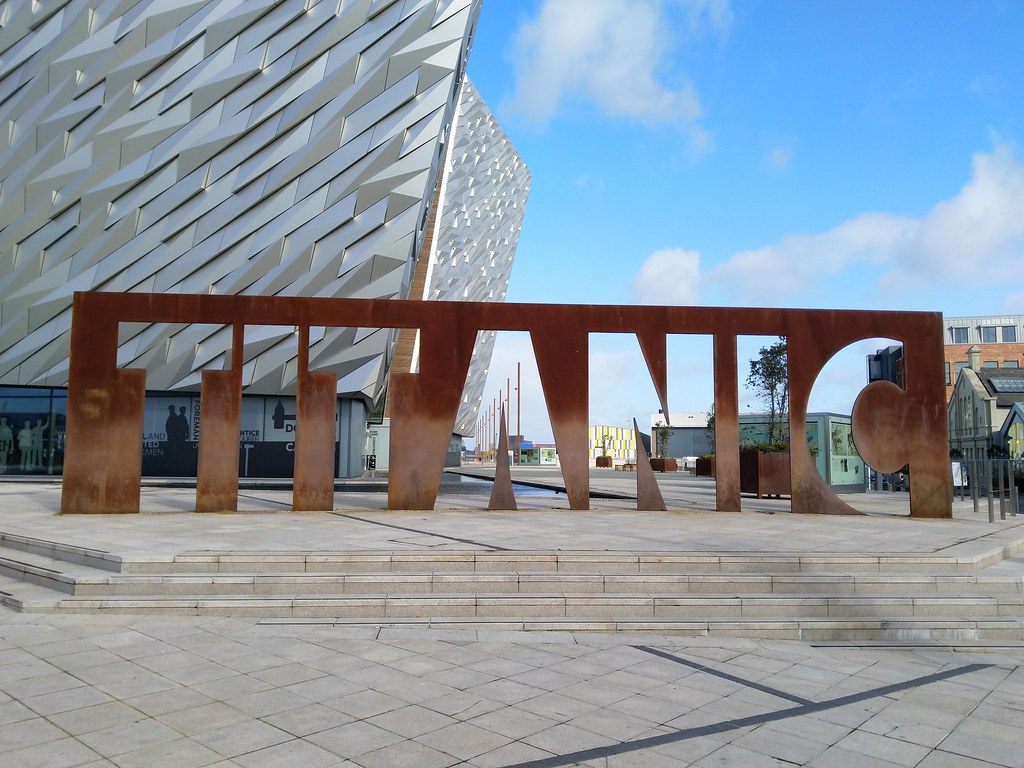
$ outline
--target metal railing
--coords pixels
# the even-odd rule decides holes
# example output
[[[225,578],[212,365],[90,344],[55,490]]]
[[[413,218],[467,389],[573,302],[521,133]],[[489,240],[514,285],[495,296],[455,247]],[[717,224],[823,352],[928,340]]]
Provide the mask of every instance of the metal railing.
[[[968,496],[972,499],[975,513],[980,511],[981,497],[986,498],[989,522],[995,522],[995,506],[998,499],[999,518],[1005,520],[1007,516],[1016,517],[1020,511],[1020,502],[1018,485],[1024,477],[1024,459],[995,458],[991,459],[961,460],[963,480],[959,485],[954,483],[954,494],[964,501]]]

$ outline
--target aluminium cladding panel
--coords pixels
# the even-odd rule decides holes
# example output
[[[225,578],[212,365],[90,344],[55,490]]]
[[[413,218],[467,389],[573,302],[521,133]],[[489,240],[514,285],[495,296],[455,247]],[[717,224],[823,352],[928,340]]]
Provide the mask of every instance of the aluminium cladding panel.
[[[75,290],[380,298],[403,297],[441,163],[445,127],[451,123],[480,0],[352,0],[346,3],[276,0],[104,3],[78,1],[42,3],[0,0],[0,338],[0,384],[64,385],[67,381],[71,299]],[[148,390],[195,389],[203,370],[229,366],[231,331],[212,326],[123,325],[117,363],[146,369]],[[310,367],[337,373],[339,393],[375,397],[384,382],[390,331],[313,328]],[[246,328],[243,383],[250,394],[294,390],[297,348],[293,328]]]
[[[437,240],[428,298],[434,300],[461,301],[504,301],[508,288],[511,271],[532,179],[529,170],[499,125],[485,102],[467,77],[463,83]],[[472,435],[479,417],[479,408],[495,342],[494,331],[480,332],[474,352],[454,430],[457,434]]]

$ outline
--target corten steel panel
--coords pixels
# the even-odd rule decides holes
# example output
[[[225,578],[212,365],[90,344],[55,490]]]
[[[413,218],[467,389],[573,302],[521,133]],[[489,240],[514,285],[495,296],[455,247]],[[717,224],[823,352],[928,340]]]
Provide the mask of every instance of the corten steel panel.
[[[588,405],[589,395],[588,334],[585,326],[573,317],[572,308],[566,305],[548,329],[531,331],[531,335],[541,383],[556,444],[562,475],[571,509],[589,510]]]
[[[765,452],[750,450],[740,453],[741,477],[741,493],[753,494],[757,497],[791,495],[791,470],[789,452]]]
[[[935,323],[922,325],[914,334],[903,336],[906,385],[905,391],[894,385],[885,387],[886,382],[875,382],[862,391],[853,408],[853,430],[858,451],[868,464],[884,472],[896,471],[906,463],[910,465],[911,514],[916,516],[947,517],[943,512],[944,505],[951,504],[952,492],[949,474],[947,407],[938,400],[945,398],[941,316]]]
[[[389,507],[393,509],[432,509],[435,503],[445,459],[476,339],[475,310],[477,303],[401,302],[406,305],[417,304],[420,308],[420,373],[391,374],[390,395],[392,399],[392,410],[388,490]],[[368,323],[353,323],[364,327]],[[399,322],[398,327],[408,327]]]
[[[670,417],[670,412],[668,404],[667,373],[667,335],[662,331],[651,331],[645,330],[637,333],[637,338],[646,362],[663,413],[668,424]]]
[[[637,476],[637,511],[665,511],[667,508],[650,463],[649,457],[642,441],[636,440],[637,450],[636,472]],[[634,434],[639,434],[638,424],[634,418]]]
[[[70,374],[61,506],[62,513],[138,513],[140,504],[141,444],[145,384],[145,371],[140,369],[116,369],[117,321],[101,312],[76,309],[74,314],[82,319],[73,323],[71,333],[73,351],[69,363]]]
[[[293,496],[292,508],[296,511],[328,511],[334,509],[335,446],[337,399],[337,376],[328,372],[308,372],[299,376],[296,403],[296,422],[302,426],[297,430],[295,442]]]
[[[105,377],[87,378],[72,366],[72,379],[81,395],[73,401],[69,398],[67,414],[67,433],[62,485],[61,513],[138,513],[140,508],[141,462],[141,442],[146,371],[139,369],[110,370]]]
[[[911,470],[911,515],[922,517],[950,517],[952,497],[946,448],[946,412],[942,379],[941,315],[937,313],[822,310],[516,304],[232,296],[78,293],[75,298],[76,347],[72,356],[96,354],[86,368],[101,383],[103,369],[112,380],[116,334],[109,330],[119,322],[217,323],[243,325],[311,325],[339,327],[420,328],[422,341],[419,374],[392,374],[392,395],[395,399],[388,504],[393,508],[433,508],[444,459],[478,329],[530,331],[572,508],[588,508],[587,425],[588,333],[651,333],[651,329],[714,336],[720,508],[729,509],[733,483],[738,491],[738,430],[735,339],[737,335],[777,335],[788,337],[791,414],[793,433],[802,435],[811,385],[830,356],[858,340],[882,337],[901,339],[905,346],[907,389],[899,392],[871,385],[854,408],[853,433],[867,463],[908,462]],[[817,472],[809,450],[796,448],[790,454],[794,512],[853,512],[831,490]],[[91,436],[102,441],[105,436],[88,431],[80,419],[69,419],[68,450],[85,451]],[[69,412],[88,402],[89,377],[76,377],[69,389]],[[90,511],[69,502],[64,511]]]
[[[237,511],[239,464],[239,440],[241,397],[241,376],[237,370],[225,371],[204,370],[201,381],[198,467],[196,487],[196,512],[216,512]]]
[[[488,510],[517,510],[517,505],[512,485],[510,467],[507,460],[508,452],[508,440],[504,404],[500,409],[500,421],[498,447],[496,459],[495,475],[488,506]]]
[[[713,342],[715,396],[714,401],[715,413],[716,503],[718,510],[735,512],[741,509],[740,492],[738,402],[737,346],[735,334],[721,333],[715,335]]]

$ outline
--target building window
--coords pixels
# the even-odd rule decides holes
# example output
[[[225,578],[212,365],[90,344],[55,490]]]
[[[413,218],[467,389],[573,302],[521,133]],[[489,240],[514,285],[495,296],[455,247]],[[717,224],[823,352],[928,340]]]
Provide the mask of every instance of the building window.
[[[995,326],[982,326],[979,327],[981,342],[987,344],[992,344],[997,343],[997,330]]]
[[[1019,368],[1019,361],[1015,360],[1008,360],[1003,362],[1003,368]]]
[[[956,362],[955,364],[954,375],[958,377],[961,371],[968,366],[968,362]]]
[[[950,377],[950,364],[947,360],[945,363],[945,381],[947,386],[951,384]]]
[[[950,327],[951,339],[953,344],[966,344],[969,342],[968,335],[968,327]]]
[[[984,361],[983,367],[988,368],[998,368],[999,366],[998,361]]]
[[[1017,330],[1016,326],[1002,326],[1002,341],[1005,343],[1013,343],[1017,341]]]

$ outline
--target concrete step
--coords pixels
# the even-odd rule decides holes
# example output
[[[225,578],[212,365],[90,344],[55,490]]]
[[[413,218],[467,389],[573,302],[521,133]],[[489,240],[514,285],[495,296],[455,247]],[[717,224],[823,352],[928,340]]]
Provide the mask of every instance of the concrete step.
[[[1014,574],[993,575],[909,574],[672,574],[650,575],[550,573],[387,573],[343,574],[335,573],[135,574],[115,575],[78,572],[53,574],[54,589],[81,597],[100,595],[119,596],[162,594],[170,596],[182,594],[236,596],[311,595],[460,594],[542,594],[561,593],[584,594],[711,594],[768,595],[774,594],[893,595],[967,595],[1024,594],[1024,578]],[[45,584],[44,575],[35,574],[34,582]]]
[[[79,565],[104,571],[119,572],[123,570],[121,557],[112,553],[97,549],[71,545],[65,543],[30,537],[0,531],[0,557],[14,557],[13,552],[38,556],[62,563]]]
[[[708,574],[731,573],[775,574],[796,573],[882,573],[905,574],[972,573],[995,564],[1013,554],[998,548],[987,548],[974,554],[887,554],[867,555],[840,553],[644,552],[447,550],[424,552],[388,551],[333,552],[212,551],[186,552],[166,558],[121,559],[121,573],[346,573],[533,573],[634,574]]]
[[[689,620],[685,619],[603,619],[532,617],[507,618],[413,618],[380,620],[324,618],[295,619],[285,618],[260,619],[260,624],[413,629],[428,629],[439,632],[450,631],[463,633],[467,630],[485,633],[507,632],[618,633],[761,639],[782,639],[833,644],[883,643],[904,646],[974,648],[1017,646],[1024,642],[1024,620],[999,618],[959,619],[836,619],[794,618],[742,620],[734,619]]]
[[[79,596],[54,595],[48,598],[23,599],[15,592],[8,603],[23,611],[52,610],[79,612],[154,613],[289,618],[492,618],[528,616],[558,618],[643,619],[737,619],[855,618],[930,619],[1001,617],[1020,620],[1024,613],[1024,595],[970,596],[947,595],[904,597],[872,595],[762,595],[708,594],[704,595],[600,594],[443,594],[224,596],[197,595]]]

